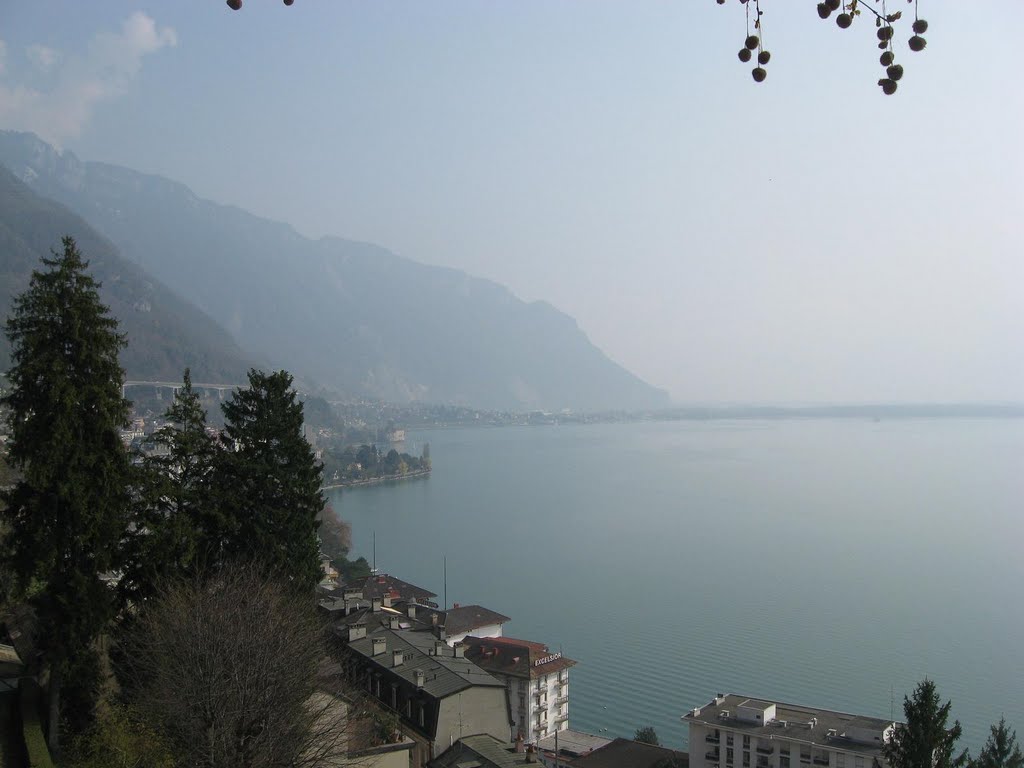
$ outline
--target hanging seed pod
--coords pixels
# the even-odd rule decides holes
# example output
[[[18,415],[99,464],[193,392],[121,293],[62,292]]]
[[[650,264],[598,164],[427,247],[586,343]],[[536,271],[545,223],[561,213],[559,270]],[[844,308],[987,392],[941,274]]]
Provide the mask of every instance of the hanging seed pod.
[[[883,50],[887,48],[888,48],[889,44],[888,42],[884,41],[878,43],[878,48]]]
[[[897,89],[897,84],[894,80],[887,78],[883,78],[878,81],[878,85],[882,87],[883,92],[887,95],[891,95],[895,93]]]
[[[771,55],[769,51],[763,50],[758,55],[758,63],[761,65],[765,65],[771,60]]]
[[[738,57],[741,62],[745,63],[750,61],[752,56],[750,49],[746,48],[742,48],[738,53]]]
[[[917,52],[923,51],[927,44],[926,38],[916,35],[908,39],[908,45],[911,50]]]
[[[825,0],[825,3],[832,12],[839,9],[841,5],[841,0]]]
[[[880,57],[880,61],[881,65],[887,67],[893,63],[894,59],[894,55],[892,51],[885,51]]]
[[[752,77],[756,82],[760,82],[764,81],[767,75],[767,71],[761,67],[757,67],[752,70]]]
[[[842,13],[837,16],[836,23],[840,28],[845,29],[849,28],[852,24],[853,18],[851,14],[847,13]]]
[[[912,28],[916,35],[923,35],[927,31],[928,27],[928,22],[923,19],[918,19],[913,22]]]
[[[899,81],[902,77],[904,72],[903,65],[895,64],[888,67],[887,68],[886,72],[889,78],[894,81]]]
[[[228,7],[235,11],[239,10],[242,6],[242,0],[225,0]]]
[[[890,26],[885,26],[878,29],[877,36],[880,41],[887,41],[892,38],[893,32],[893,28]]]
[[[759,39],[757,35],[751,35],[746,38],[745,43],[746,48],[753,50],[757,48],[759,43]]]
[[[290,6],[293,4],[294,0],[282,0],[284,1],[284,5],[289,6]]]
[[[824,3],[817,3],[817,10],[818,14],[821,19],[827,19],[831,13],[831,9]]]

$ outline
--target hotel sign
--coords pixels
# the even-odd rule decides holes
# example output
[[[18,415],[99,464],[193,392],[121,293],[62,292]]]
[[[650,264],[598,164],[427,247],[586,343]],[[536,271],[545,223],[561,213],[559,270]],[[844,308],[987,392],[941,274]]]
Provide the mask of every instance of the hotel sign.
[[[538,659],[534,662],[534,666],[537,667],[557,660],[562,657],[562,653],[560,652]]]

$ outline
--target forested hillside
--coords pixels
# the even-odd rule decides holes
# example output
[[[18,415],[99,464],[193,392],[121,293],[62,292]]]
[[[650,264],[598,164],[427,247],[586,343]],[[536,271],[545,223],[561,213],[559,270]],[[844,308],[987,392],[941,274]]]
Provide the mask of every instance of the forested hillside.
[[[195,381],[244,382],[249,362],[229,335],[206,314],[177,295],[139,266],[123,258],[113,244],[64,206],[40,196],[5,168],[0,167],[0,316],[7,317],[12,297],[25,290],[33,269],[39,269],[40,258],[59,246],[61,235],[72,235],[90,262],[92,274],[102,282],[101,296],[130,342],[120,357],[129,379],[179,380],[185,367],[190,365]],[[6,370],[10,363],[10,347],[5,336],[0,341],[0,370]]]
[[[117,245],[123,253],[211,315],[250,353],[342,394],[401,402],[453,403],[493,409],[639,409],[667,405],[667,396],[613,362],[589,341],[573,319],[544,302],[525,303],[500,285],[453,270],[419,264],[376,246],[338,238],[306,239],[286,224],[264,220],[241,210],[200,199],[182,184],[110,165],[81,161],[69,152],[60,153],[31,134],[0,132],[0,160],[40,192],[68,205]]]

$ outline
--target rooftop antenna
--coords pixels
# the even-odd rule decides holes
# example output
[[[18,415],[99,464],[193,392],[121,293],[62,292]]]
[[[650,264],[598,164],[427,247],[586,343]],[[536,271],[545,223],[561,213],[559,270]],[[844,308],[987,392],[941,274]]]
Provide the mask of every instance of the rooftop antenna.
[[[444,609],[446,612],[448,608],[447,591],[447,565],[446,556],[444,556],[443,561],[443,581],[444,589],[443,587],[444,597]]]
[[[372,557],[373,561],[373,571],[375,574],[377,570],[376,563],[376,545],[375,528],[373,531]]]
[[[894,720],[894,691],[892,683],[890,686],[890,720]]]

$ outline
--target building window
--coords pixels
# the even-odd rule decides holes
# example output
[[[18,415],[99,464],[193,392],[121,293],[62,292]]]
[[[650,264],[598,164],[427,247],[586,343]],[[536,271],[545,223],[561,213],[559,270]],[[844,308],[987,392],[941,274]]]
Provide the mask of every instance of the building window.
[[[863,757],[856,757],[855,760],[855,768],[864,768],[864,761]]]
[[[419,723],[420,727],[425,727],[425,707],[423,703],[420,703],[419,708]]]
[[[810,747],[805,745],[801,745],[800,752],[800,758],[801,762],[810,762]]]
[[[729,746],[733,745],[734,741],[734,735],[731,733],[727,733],[726,736],[726,744]]]
[[[837,768],[845,768],[845,753],[836,753],[836,764]]]
[[[750,753],[747,751],[743,751],[743,768],[749,768],[750,764]]]
[[[405,712],[405,716],[407,719],[411,719],[412,702],[411,698],[406,701]]]
[[[789,756],[780,756],[779,764],[779,768],[790,768],[790,760]]]
[[[733,748],[726,747],[726,759],[727,763],[732,764],[734,757],[734,752]]]
[[[750,736],[748,735],[744,735],[743,738],[743,748],[745,749],[749,749],[750,745]]]
[[[781,755],[789,756],[790,752],[790,745],[787,743],[781,743],[779,749]]]

